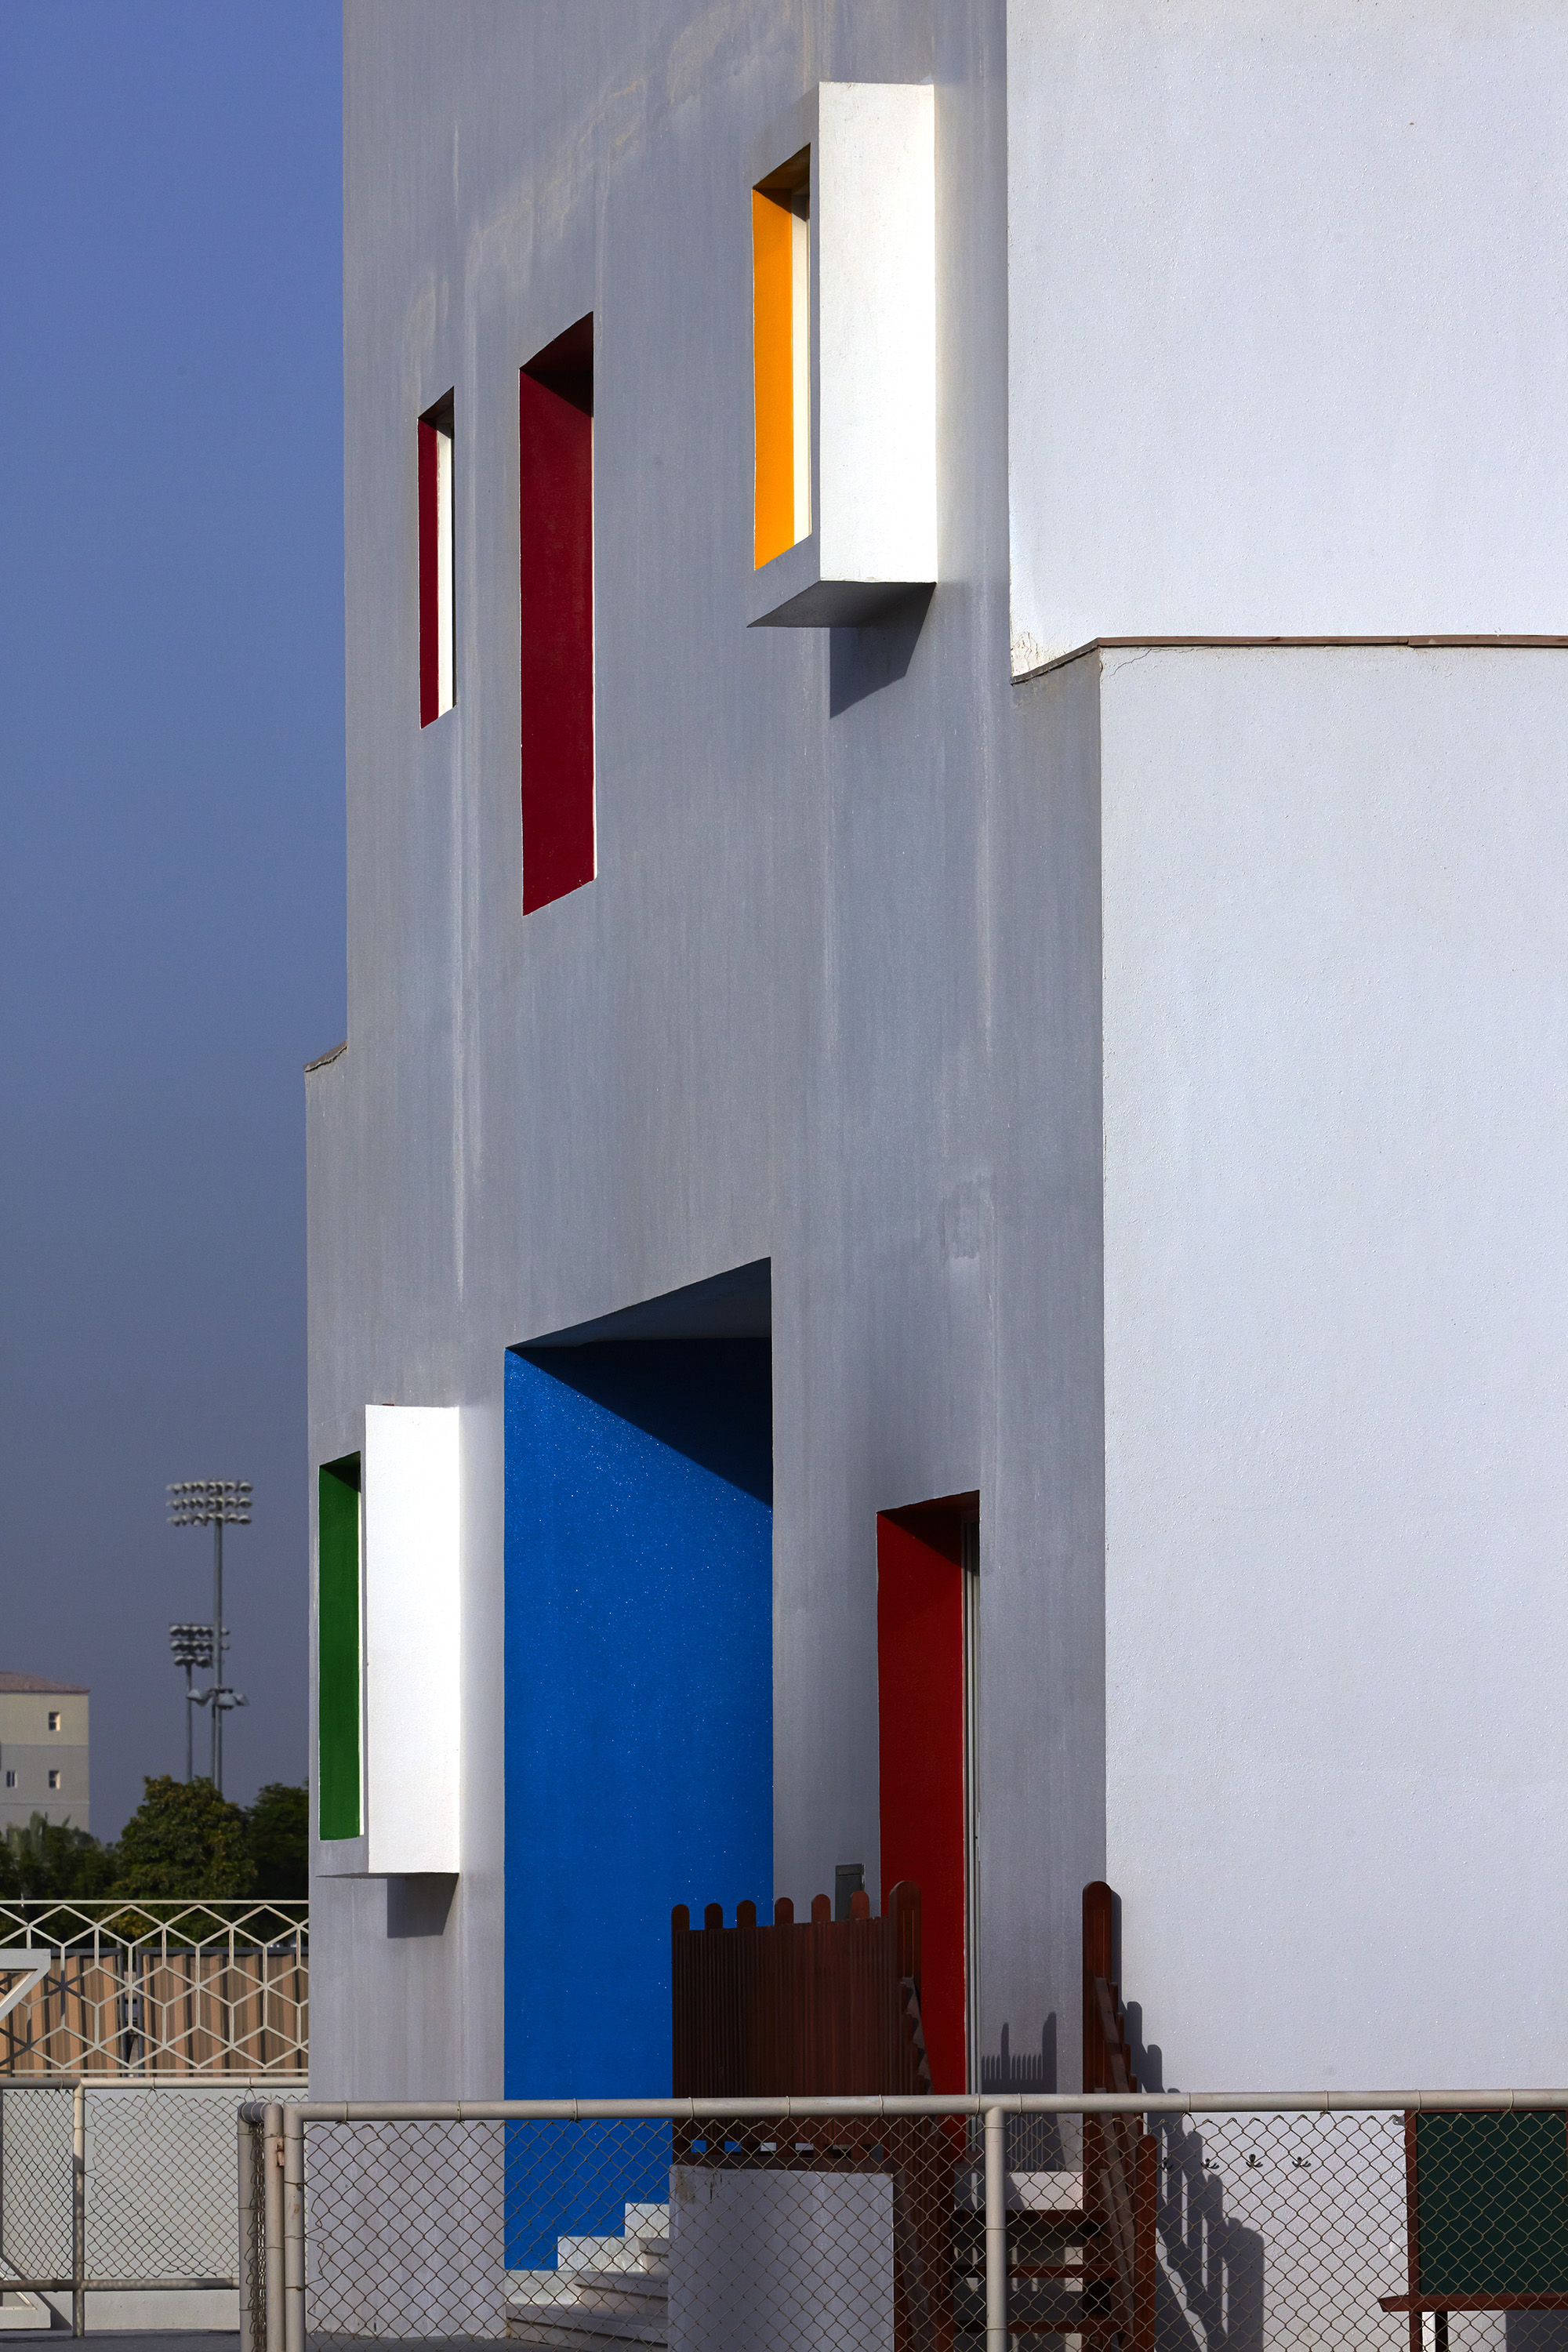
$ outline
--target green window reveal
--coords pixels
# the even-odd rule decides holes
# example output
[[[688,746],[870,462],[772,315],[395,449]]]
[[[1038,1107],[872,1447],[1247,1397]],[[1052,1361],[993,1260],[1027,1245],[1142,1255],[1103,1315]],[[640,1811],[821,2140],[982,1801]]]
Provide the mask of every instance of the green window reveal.
[[[355,1837],[361,1832],[360,1561],[361,1458],[356,1454],[322,1466],[319,1475],[318,1633],[319,1825],[322,1840]]]

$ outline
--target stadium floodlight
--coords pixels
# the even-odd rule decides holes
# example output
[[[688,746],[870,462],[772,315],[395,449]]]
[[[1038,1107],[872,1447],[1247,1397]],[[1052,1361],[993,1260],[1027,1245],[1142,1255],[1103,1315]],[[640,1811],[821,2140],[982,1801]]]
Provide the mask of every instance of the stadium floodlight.
[[[247,1701],[225,1685],[223,1654],[228,1638],[223,1624],[223,1533],[225,1526],[250,1524],[252,1484],[248,1481],[210,1479],[170,1483],[167,1489],[168,1521],[176,1527],[212,1526],[214,1533],[214,1607],[209,1636],[213,1685],[205,1695],[191,1694],[191,1703],[211,1706],[212,1780],[218,1792],[222,1792],[223,1754],[222,1723],[225,1711]],[[188,1778],[190,1757],[187,1741]]]
[[[194,1779],[194,1727],[193,1706],[205,1703],[206,1693],[198,1698],[193,1688],[193,1670],[199,1667],[205,1670],[211,1667],[213,1650],[212,1628],[205,1624],[183,1622],[172,1624],[169,1629],[171,1649],[175,1664],[184,1667],[185,1679],[185,1780],[188,1786]]]

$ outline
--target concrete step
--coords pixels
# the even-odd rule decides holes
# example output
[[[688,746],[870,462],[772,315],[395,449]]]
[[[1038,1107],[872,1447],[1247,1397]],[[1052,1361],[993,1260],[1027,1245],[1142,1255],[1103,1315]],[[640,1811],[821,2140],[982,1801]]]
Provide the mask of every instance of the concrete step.
[[[557,2240],[557,2266],[562,2272],[586,2269],[636,2273],[646,2268],[650,2259],[668,2259],[668,2238],[640,2235],[563,2236]]]
[[[548,2304],[553,2302],[568,2304],[575,2302],[575,2288],[569,2274],[555,2269],[510,2269],[505,2274],[505,2298],[508,2303]]]
[[[535,2305],[594,2304],[601,2307],[614,2307],[605,2298],[625,2297],[631,2307],[639,2309],[665,2299],[668,2292],[668,2267],[650,2262],[639,2271],[510,2270],[505,2275],[505,2297],[509,2304],[525,2303]]]
[[[643,2313],[663,2318],[668,2305],[668,2273],[662,2270],[657,2273],[604,2272],[582,2272],[571,2273],[577,2306],[595,2310]]]
[[[635,2352],[635,2347],[662,2347],[668,2345],[668,2324],[662,2314],[629,2315],[615,2311],[545,2305],[515,2305],[508,2302],[506,2327],[507,2339],[549,2348],[547,2352]]]

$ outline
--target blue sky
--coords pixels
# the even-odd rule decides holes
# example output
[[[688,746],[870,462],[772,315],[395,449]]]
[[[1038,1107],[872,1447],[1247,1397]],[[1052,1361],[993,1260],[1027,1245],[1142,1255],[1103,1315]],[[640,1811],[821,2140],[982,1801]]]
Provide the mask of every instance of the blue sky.
[[[167,1622],[209,1611],[210,1538],[164,1526],[164,1483],[207,1475],[253,1479],[257,1517],[227,1546],[232,1676],[251,1705],[230,1719],[228,1792],[306,1772],[306,1442],[301,1064],[344,1035],[342,724],[340,16],[332,0],[0,0],[0,389],[6,455],[0,496],[0,1664],[92,1686],[93,1828],[116,1834],[150,1771],[183,1770],[182,1683],[167,1654]]]

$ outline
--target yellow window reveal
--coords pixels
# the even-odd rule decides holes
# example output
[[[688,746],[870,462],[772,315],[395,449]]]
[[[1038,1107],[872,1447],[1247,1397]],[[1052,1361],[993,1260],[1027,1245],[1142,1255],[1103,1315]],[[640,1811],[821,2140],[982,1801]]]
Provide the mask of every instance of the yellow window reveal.
[[[808,314],[809,257],[807,204],[809,150],[752,190],[754,430],[755,439],[754,564],[760,567],[809,533],[810,428],[809,425]]]

